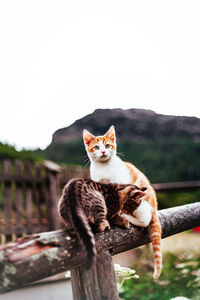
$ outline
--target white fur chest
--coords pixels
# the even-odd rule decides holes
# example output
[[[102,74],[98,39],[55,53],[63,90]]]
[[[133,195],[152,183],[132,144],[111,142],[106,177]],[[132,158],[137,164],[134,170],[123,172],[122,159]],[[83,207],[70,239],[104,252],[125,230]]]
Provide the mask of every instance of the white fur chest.
[[[99,182],[100,180],[105,179],[112,183],[126,184],[131,183],[131,178],[128,170],[123,162],[119,157],[115,156],[108,160],[110,161],[105,163],[93,162],[92,160],[90,167],[90,174],[92,179]]]

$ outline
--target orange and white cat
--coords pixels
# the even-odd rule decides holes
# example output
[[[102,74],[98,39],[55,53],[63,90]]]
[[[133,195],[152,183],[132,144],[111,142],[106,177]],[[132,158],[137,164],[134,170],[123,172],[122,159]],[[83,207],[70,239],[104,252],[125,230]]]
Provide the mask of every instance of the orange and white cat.
[[[124,162],[117,156],[116,151],[117,146],[114,126],[111,126],[104,136],[95,136],[85,129],[83,132],[83,138],[87,153],[91,163],[90,166],[90,175],[93,180],[99,182],[106,182],[122,184],[127,184],[131,183],[141,187],[147,187],[146,194],[141,202],[140,206],[134,211],[133,215],[122,214],[129,222],[137,226],[145,227],[149,227],[150,234],[152,243],[155,266],[154,267],[154,278],[158,278],[161,272],[162,266],[161,243],[161,227],[159,219],[157,215],[157,201],[156,194],[147,177],[132,164],[128,162]]]

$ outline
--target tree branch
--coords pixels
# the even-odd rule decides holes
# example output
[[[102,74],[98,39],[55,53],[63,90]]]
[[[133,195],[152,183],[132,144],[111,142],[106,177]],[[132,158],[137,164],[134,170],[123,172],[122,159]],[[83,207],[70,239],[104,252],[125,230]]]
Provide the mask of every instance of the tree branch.
[[[57,230],[59,231],[46,232],[29,236],[18,240],[0,247],[0,293],[4,292],[24,286],[31,282],[77,267],[84,263],[85,253],[73,232],[66,230]],[[139,227],[133,227],[126,229],[116,227],[104,233],[95,234],[97,253],[108,250],[112,255],[141,246],[150,242],[150,236],[147,228],[143,229]],[[187,205],[171,208],[159,211],[159,218],[161,222],[163,234],[162,237],[164,238],[172,235],[195,227],[200,225],[200,202]]]

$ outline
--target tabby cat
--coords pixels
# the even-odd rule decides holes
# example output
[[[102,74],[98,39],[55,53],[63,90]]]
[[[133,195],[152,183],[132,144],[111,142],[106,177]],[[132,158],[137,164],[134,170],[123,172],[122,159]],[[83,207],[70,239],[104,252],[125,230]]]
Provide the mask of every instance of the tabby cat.
[[[145,194],[146,187],[141,189],[131,184],[126,185],[110,184],[98,183],[88,179],[71,179],[66,185],[63,190],[63,193],[59,202],[59,212],[63,220],[67,227],[75,230],[86,249],[86,267],[89,268],[93,265],[96,257],[95,241],[93,232],[102,232],[105,230],[110,228],[110,224],[123,226],[124,227],[129,227],[129,221],[121,216],[120,215],[122,211],[132,213],[140,205],[141,199]]]
[[[95,136],[85,129],[83,132],[83,138],[87,153],[91,163],[90,166],[90,175],[93,180],[99,182],[106,182],[122,184],[134,184],[138,186],[146,186],[147,188],[146,194],[138,208],[131,214],[123,214],[122,216],[134,225],[144,227],[148,226],[149,227],[153,250],[155,264],[154,271],[154,278],[158,278],[161,272],[162,266],[161,243],[161,227],[157,213],[157,201],[156,194],[147,177],[131,163],[122,161],[116,154],[116,150],[117,146],[114,126],[111,126],[104,136]]]

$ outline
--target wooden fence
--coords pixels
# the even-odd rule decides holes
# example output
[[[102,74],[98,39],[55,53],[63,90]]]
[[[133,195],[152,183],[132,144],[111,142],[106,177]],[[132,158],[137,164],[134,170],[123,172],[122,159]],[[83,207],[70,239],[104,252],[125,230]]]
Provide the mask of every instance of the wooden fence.
[[[88,177],[88,170],[80,167],[61,167],[52,162],[46,161],[42,164],[32,164],[28,162],[23,163],[19,161],[4,160],[0,167],[0,244],[28,234],[59,229],[61,226],[57,211],[57,206],[58,198],[64,185],[70,177]]]
[[[0,245],[17,237],[23,236],[28,234],[54,230],[61,228],[57,211],[57,203],[63,187],[70,178],[76,177],[89,178],[89,169],[78,166],[59,166],[53,162],[47,161],[41,164],[33,164],[27,162],[4,160],[0,166]],[[177,191],[199,189],[200,187],[200,181],[194,181],[196,182],[155,184],[153,186],[156,191]]]

